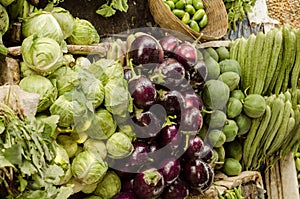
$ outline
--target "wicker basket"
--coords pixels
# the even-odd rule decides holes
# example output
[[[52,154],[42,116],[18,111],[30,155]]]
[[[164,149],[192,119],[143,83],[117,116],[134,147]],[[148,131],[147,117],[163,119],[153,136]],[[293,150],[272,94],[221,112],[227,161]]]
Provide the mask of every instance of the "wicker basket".
[[[156,23],[159,24],[160,27],[169,29],[180,32],[184,34],[193,37],[195,40],[201,36],[200,41],[218,40],[222,37],[227,33],[228,23],[228,18],[225,6],[222,0],[203,0],[206,12],[208,16],[208,23],[205,28],[200,31],[200,33],[195,31],[190,28],[185,24],[171,12],[169,8],[166,6],[162,0],[148,0],[150,10]]]

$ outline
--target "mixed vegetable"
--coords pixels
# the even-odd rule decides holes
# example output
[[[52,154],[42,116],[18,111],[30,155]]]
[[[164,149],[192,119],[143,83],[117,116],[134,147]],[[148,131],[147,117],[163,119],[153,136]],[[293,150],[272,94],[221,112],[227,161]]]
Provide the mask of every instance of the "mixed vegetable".
[[[20,48],[22,53],[18,58],[21,71],[21,80],[17,86],[24,91],[38,95],[37,105],[31,115],[22,115],[22,109],[17,113],[8,105],[0,102],[0,196],[4,198],[47,198],[59,199],[76,197],[85,198],[187,198],[194,193],[202,194],[212,186],[216,174],[221,172],[229,176],[235,176],[246,170],[259,170],[269,158],[274,163],[289,152],[298,150],[299,142],[299,90],[298,86],[299,72],[299,30],[291,28],[287,25],[272,30],[268,34],[260,33],[232,41],[229,47],[200,48],[198,44],[182,40],[171,33],[155,34],[157,30],[130,33],[124,38],[102,43],[93,23],[83,19],[75,18],[66,10],[53,4],[59,2],[53,2],[40,9],[31,8],[29,13],[18,12],[14,17],[27,16],[22,19],[22,43]],[[200,29],[204,27],[202,23],[205,13],[202,1],[173,1],[164,1],[172,10],[176,16],[184,13],[181,19],[192,26],[193,19]],[[68,50],[70,45],[91,46],[104,46],[106,54],[71,54]],[[98,13],[108,17],[115,13],[115,9],[128,10],[127,1],[108,1]],[[232,198],[242,197],[241,187],[223,192],[219,197]],[[4,11],[12,9],[16,5],[8,2],[2,14],[6,16]],[[3,35],[7,30],[5,16],[1,25]],[[235,5],[233,1],[226,5]]]

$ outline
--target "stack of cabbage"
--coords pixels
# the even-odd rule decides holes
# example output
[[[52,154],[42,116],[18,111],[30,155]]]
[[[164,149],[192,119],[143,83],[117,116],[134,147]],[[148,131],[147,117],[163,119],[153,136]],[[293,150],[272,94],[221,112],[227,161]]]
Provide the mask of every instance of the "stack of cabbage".
[[[16,116],[8,106],[1,107],[1,131],[2,135],[0,145],[1,150],[0,157],[0,170],[1,176],[8,175],[0,179],[0,187],[6,187],[6,191],[0,191],[0,198],[55,198],[60,199],[67,198],[76,192],[93,193],[103,198],[110,198],[119,192],[121,187],[120,179],[113,171],[109,170],[108,165],[105,159],[107,155],[114,156],[116,152],[115,145],[120,145],[128,147],[118,153],[118,156],[124,157],[132,151],[131,139],[125,134],[121,133],[123,129],[116,125],[115,117],[121,117],[132,105],[126,82],[123,76],[123,69],[121,64],[115,60],[102,59],[91,63],[89,59],[81,57],[75,59],[72,54],[67,54],[66,44],[84,44],[89,45],[99,43],[100,38],[93,25],[85,20],[72,17],[69,12],[56,6],[51,12],[41,11],[35,12],[23,21],[22,32],[24,39],[21,48],[22,52],[21,71],[22,78],[19,85],[24,91],[40,94],[36,117],[29,117],[23,120]],[[107,147],[105,143],[110,143]]]

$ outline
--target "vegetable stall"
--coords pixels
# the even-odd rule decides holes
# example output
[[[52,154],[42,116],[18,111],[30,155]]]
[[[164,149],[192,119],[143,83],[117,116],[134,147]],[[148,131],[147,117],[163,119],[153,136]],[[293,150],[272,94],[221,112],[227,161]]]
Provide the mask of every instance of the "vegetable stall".
[[[279,17],[273,8],[279,5],[276,1],[246,0],[150,0],[141,2],[129,0],[81,1],[75,3],[69,0],[0,0],[0,34],[0,194],[0,198],[45,199],[148,199],[252,198],[299,198],[300,140],[300,31],[295,13],[300,10],[289,1],[290,9]]]

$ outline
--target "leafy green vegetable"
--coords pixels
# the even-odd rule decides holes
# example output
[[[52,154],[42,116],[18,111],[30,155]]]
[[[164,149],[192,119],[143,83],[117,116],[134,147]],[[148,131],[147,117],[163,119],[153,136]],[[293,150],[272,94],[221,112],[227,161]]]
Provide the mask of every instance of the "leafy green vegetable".
[[[81,132],[86,130],[90,125],[93,118],[93,109],[92,104],[88,104],[86,99],[83,93],[75,89],[73,90],[65,93],[59,97],[58,98],[50,107],[50,111],[51,115],[59,115],[60,117],[58,125],[62,127],[70,127],[74,128],[77,132]]]
[[[68,38],[72,33],[74,28],[74,20],[75,20],[68,10],[63,9],[65,8],[59,7],[54,7],[51,13],[55,18],[59,24],[61,28],[62,32],[64,36],[64,39]]]
[[[93,184],[98,182],[102,180],[106,173],[108,169],[108,167],[107,163],[103,161],[101,157],[96,155],[89,151],[84,151],[80,153],[79,153],[73,160],[71,168],[72,168],[72,172],[73,176],[74,177],[80,182],[84,183],[85,184]]]
[[[110,112],[103,108],[100,108],[95,112],[94,117],[90,126],[85,132],[86,133],[93,139],[104,140],[108,139],[116,130],[117,126],[116,122]]]
[[[100,37],[97,31],[93,25],[92,24],[92,23],[84,19],[75,18],[73,30],[72,34],[67,38],[68,43],[78,45],[88,45],[95,44],[99,43],[100,39]]]
[[[23,120],[20,119],[14,111],[4,104],[0,103],[0,114],[1,118],[5,118],[5,128],[0,139],[0,172],[3,174],[0,183],[0,187],[7,189],[7,195],[1,197],[10,198],[23,199],[36,198],[47,199],[51,198],[58,199],[67,199],[72,193],[72,187],[56,186],[66,175],[66,165],[61,163],[57,164],[55,160],[57,156],[57,145],[55,139],[51,136],[52,130],[48,128],[45,128],[45,123],[41,120],[36,120],[34,116],[29,116]],[[48,124],[53,123],[49,126],[55,126],[58,120],[49,120]]]
[[[103,4],[96,12],[96,13],[105,17],[110,17],[116,13],[116,11],[117,10],[113,9],[113,7],[106,4]]]
[[[101,6],[100,6],[96,12],[98,14],[104,17],[110,17],[116,13],[116,11],[127,12],[128,8],[128,5],[127,0],[106,0],[107,2]]]
[[[22,52],[22,57],[27,67],[28,67],[36,72],[41,75],[46,76],[52,73],[57,69],[62,66],[63,62],[63,53],[61,48],[59,44],[53,39],[46,37],[39,37],[35,34],[28,37],[23,40],[21,48]]]
[[[39,12],[34,12],[30,14],[30,16],[25,19],[22,23],[22,33],[25,38],[30,36],[34,34],[38,35],[38,37],[47,37],[53,39],[60,44],[65,44],[64,37],[61,27],[55,18],[51,13],[44,11],[37,11]]]
[[[101,182],[99,183],[98,184],[96,189],[94,192],[94,194],[102,197],[103,198],[112,198],[120,192],[121,188],[121,181],[119,176],[113,171],[108,171]]]
[[[224,1],[228,16],[228,29],[236,31],[236,28],[237,22],[242,21],[243,21],[245,17],[246,17],[248,12],[251,12],[251,6],[254,6],[256,1],[257,0],[222,0]]]
[[[58,94],[57,89],[51,82],[50,80],[42,76],[38,75],[32,75],[22,79],[19,84],[22,90],[32,93],[36,93],[40,95],[39,104],[38,102],[37,112],[40,112],[45,110],[49,108],[53,103],[56,99]]]

